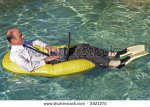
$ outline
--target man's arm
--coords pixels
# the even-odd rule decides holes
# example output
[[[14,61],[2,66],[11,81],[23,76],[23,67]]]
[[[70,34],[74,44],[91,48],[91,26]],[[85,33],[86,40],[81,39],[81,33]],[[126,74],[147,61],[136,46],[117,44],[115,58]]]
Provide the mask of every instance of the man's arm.
[[[37,45],[43,48],[45,48],[50,52],[59,52],[59,49],[55,47],[47,45],[47,44],[39,40],[35,40],[34,42],[33,40],[33,46]]]
[[[32,45],[35,46],[37,45],[44,48],[48,45],[47,44],[37,39],[38,40],[33,41]]]
[[[43,59],[45,62],[45,63],[48,62],[55,60],[58,60],[59,58],[59,56],[51,56],[47,57]]]
[[[44,47],[50,52],[59,52],[59,48],[58,48],[51,46],[48,45]]]
[[[50,61],[59,59],[59,57],[57,56],[50,56],[43,59],[39,61],[32,61],[24,58],[23,56],[19,55],[20,56],[16,57],[15,62],[19,65],[24,69],[27,71],[31,72],[35,70],[44,65],[45,65],[45,63]]]

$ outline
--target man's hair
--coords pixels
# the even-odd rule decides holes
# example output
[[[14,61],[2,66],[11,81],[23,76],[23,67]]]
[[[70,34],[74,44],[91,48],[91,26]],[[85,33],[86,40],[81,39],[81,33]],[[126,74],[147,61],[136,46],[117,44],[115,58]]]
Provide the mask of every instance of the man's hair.
[[[10,44],[11,42],[12,37],[13,39],[13,32],[9,32],[8,36],[7,34],[7,39],[9,42]]]
[[[11,42],[11,41],[14,37],[15,39],[14,31],[18,30],[20,33],[20,29],[18,28],[12,28],[8,30],[7,33],[7,39],[9,42],[10,44]]]
[[[11,42],[11,38],[12,40],[13,36],[7,36],[7,40],[8,40],[10,44]]]

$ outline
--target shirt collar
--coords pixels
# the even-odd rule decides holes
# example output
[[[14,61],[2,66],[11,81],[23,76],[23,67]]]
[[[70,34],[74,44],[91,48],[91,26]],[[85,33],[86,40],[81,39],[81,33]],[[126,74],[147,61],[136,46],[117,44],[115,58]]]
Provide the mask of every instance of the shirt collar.
[[[13,51],[17,51],[21,49],[24,49],[23,45],[11,45],[11,50]]]

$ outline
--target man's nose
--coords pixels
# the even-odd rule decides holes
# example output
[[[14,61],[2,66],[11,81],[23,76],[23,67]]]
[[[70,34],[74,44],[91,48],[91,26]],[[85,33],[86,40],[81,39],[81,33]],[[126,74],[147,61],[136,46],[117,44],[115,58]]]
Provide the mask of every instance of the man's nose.
[[[22,36],[23,40],[25,36],[23,34]]]

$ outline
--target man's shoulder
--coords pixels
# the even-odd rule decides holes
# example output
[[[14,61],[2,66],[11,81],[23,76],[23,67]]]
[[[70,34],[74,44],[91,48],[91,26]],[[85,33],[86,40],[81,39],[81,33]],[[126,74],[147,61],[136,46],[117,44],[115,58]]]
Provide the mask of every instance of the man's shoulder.
[[[10,60],[14,62],[16,58],[17,55],[18,57],[18,53],[14,51],[10,51]]]
[[[10,56],[15,56],[13,57],[18,56],[22,53],[23,53],[24,50],[22,49],[20,49],[16,51],[11,50],[10,52]]]
[[[24,54],[23,50],[19,49],[21,50],[15,51],[10,51],[10,60],[14,62],[16,62],[17,59],[18,61],[18,57],[20,59],[21,58],[25,55],[22,54]]]

